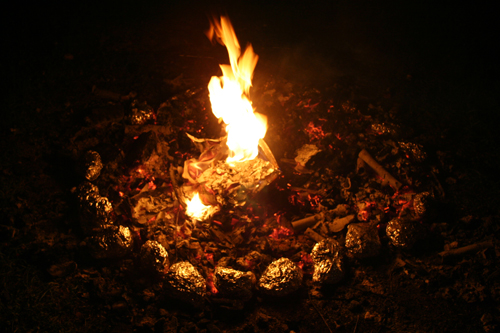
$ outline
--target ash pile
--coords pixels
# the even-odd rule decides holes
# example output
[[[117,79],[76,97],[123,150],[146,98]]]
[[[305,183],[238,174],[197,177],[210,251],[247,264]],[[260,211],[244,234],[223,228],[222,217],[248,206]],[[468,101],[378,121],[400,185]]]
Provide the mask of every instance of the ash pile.
[[[265,297],[281,297],[313,288],[342,283],[350,269],[392,251],[410,251],[424,239],[435,208],[444,195],[437,177],[438,168],[430,165],[423,144],[409,140],[410,134],[394,123],[398,110],[384,111],[382,107],[370,105],[361,110],[341,96],[343,91],[322,92],[295,87],[287,82],[269,82],[260,88],[259,110],[268,116],[270,125],[266,141],[273,152],[272,169],[266,164],[258,181],[267,180],[258,191],[244,191],[250,186],[240,186],[229,195],[221,194],[214,201],[221,206],[212,216],[202,220],[191,219],[187,214],[183,202],[186,161],[194,159],[211,148],[197,146],[193,136],[217,137],[216,121],[207,111],[206,92],[189,90],[178,94],[155,108],[144,102],[118,102],[116,115],[99,115],[75,135],[71,143],[74,156],[80,160],[82,184],[74,190],[80,210],[81,247],[97,262],[125,267],[131,282],[138,280],[159,299],[178,299],[194,306],[219,305],[239,309],[257,295]],[[232,172],[219,166],[219,174]],[[226,191],[234,186],[224,185]],[[323,95],[334,96],[326,100]]]

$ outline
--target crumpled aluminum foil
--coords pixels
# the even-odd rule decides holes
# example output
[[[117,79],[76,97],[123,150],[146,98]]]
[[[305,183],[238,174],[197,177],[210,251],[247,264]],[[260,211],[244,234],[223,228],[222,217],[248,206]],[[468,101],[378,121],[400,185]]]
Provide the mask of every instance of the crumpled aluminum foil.
[[[138,102],[138,100],[133,100],[131,104],[131,108],[130,121],[132,125],[143,125],[149,121],[154,120],[154,112],[152,107],[145,102]]]
[[[413,206],[415,213],[419,216],[425,216],[428,211],[431,196],[430,192],[424,192],[417,194],[413,199]]]
[[[169,266],[169,262],[168,253],[164,247],[158,242],[153,240],[149,240],[142,245],[140,252],[139,261],[140,259],[140,265],[143,269],[156,275],[162,275]]]
[[[173,297],[193,304],[198,306],[206,295],[206,281],[190,262],[185,261],[173,264],[170,268],[166,276],[166,288]]]
[[[84,165],[84,175],[87,180],[92,181],[98,178],[103,167],[103,165],[99,153],[95,151],[88,151],[86,152],[84,160],[85,160]]]
[[[80,209],[82,229],[87,233],[91,231],[98,231],[108,225],[113,223],[112,218],[112,214],[113,208],[111,203],[108,198],[100,196],[98,187],[88,182],[83,182],[78,188],[77,193]]]
[[[390,240],[393,245],[400,248],[409,249],[414,245],[418,238],[418,231],[417,227],[416,222],[399,218],[397,218],[392,220],[387,224],[386,229],[386,234]]]
[[[218,266],[215,270],[214,275],[214,284],[218,292],[218,296],[227,298],[236,299],[243,301],[247,301],[252,298],[252,290],[256,280],[255,275],[251,272],[244,272],[225,267]]]
[[[285,296],[297,290],[301,285],[303,276],[302,271],[297,265],[287,258],[280,258],[280,259],[273,261],[264,271],[258,283],[258,287],[263,293],[274,296]]]
[[[374,123],[371,125],[371,129],[375,132],[380,135],[389,135],[396,136],[398,133],[399,129],[397,125],[393,124],[383,123],[384,122],[380,123]]]
[[[312,280],[315,283],[323,283],[332,284],[340,282],[345,275],[344,258],[341,252],[341,246],[337,241],[331,238],[326,238],[317,243],[314,247],[311,253],[311,256],[314,262],[314,270]]]
[[[348,225],[348,228],[346,236],[345,246],[351,255],[359,259],[377,256],[379,253],[381,246],[377,228],[367,223],[356,223]]]
[[[133,240],[132,235],[128,227],[112,225],[108,225],[99,233],[87,239],[86,242],[90,254],[97,259],[108,259],[119,258],[124,256],[131,252],[133,244]]]
[[[424,152],[423,147],[422,145],[409,142],[399,142],[399,145],[408,156],[412,159],[417,162],[422,162],[426,159],[427,155],[425,151]]]

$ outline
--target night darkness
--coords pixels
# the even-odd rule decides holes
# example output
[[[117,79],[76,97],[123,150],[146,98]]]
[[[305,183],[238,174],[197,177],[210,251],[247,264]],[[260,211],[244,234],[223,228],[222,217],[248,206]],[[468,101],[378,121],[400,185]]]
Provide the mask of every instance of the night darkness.
[[[400,3],[396,1],[319,1],[312,5],[303,1],[94,1],[18,4],[3,13],[3,108],[1,124],[0,221],[0,319],[6,332],[449,332],[496,332],[500,328],[499,239],[498,114],[500,97],[497,21],[492,7],[474,4]],[[158,280],[146,280],[136,268],[137,257],[130,253],[117,260],[92,258],[86,250],[75,190],[83,179],[81,174],[82,156],[90,149],[98,151],[108,166],[120,160],[120,155],[135,154],[115,169],[136,168],[135,161],[145,158],[127,138],[138,129],[125,122],[133,96],[151,107],[158,123],[167,122],[174,132],[156,134],[158,141],[167,136],[175,166],[181,166],[181,153],[195,154],[183,130],[211,138],[220,134],[216,120],[198,113],[208,100],[207,85],[212,75],[219,75],[219,64],[227,62],[226,49],[210,43],[204,33],[209,27],[209,16],[228,14],[242,47],[249,42],[259,56],[252,93],[254,105],[267,115],[271,124],[266,139],[285,176],[259,198],[267,202],[254,211],[261,212],[273,206],[288,221],[316,212],[314,206],[292,206],[277,193],[289,183],[298,188],[328,169],[323,159],[331,159],[334,171],[327,191],[323,198],[341,204],[342,179],[353,178],[353,192],[364,187],[365,176],[355,175],[357,153],[364,147],[415,191],[438,189],[429,214],[418,223],[425,230],[417,245],[409,250],[393,248],[382,236],[383,250],[372,260],[349,259],[344,280],[332,286],[312,287],[306,272],[300,290],[284,297],[272,297],[256,292],[242,307],[232,307],[207,298],[199,308],[169,298]],[[305,129],[309,122],[335,134],[320,138],[324,153],[310,164],[311,174],[287,171],[287,165],[301,144],[309,143]],[[396,145],[400,141],[419,143],[426,152],[426,161],[409,162],[407,176],[416,181],[409,185],[402,175],[403,167],[390,160]],[[377,121],[394,124],[399,129],[393,138],[364,130]],[[444,258],[441,251],[487,242],[487,247]],[[113,199],[112,181],[97,180],[99,189]],[[140,244],[151,236],[140,227],[132,228]],[[395,192],[369,181],[374,188],[390,197]],[[172,114],[159,112],[167,100]],[[272,246],[261,251],[278,258]],[[300,112],[317,101],[317,110]],[[191,101],[186,98],[186,90],[197,92]],[[324,112],[326,116],[313,116],[310,112]],[[298,256],[291,261],[306,262]]]

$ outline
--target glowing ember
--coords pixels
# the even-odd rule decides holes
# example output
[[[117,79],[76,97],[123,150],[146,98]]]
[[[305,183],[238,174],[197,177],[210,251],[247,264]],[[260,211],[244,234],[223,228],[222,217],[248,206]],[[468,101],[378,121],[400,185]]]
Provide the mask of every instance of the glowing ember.
[[[214,22],[209,33],[211,40],[216,35],[219,42],[227,48],[230,60],[230,65],[220,65],[223,76],[219,77],[212,77],[208,86],[213,114],[226,124],[227,138],[227,145],[230,151],[226,162],[241,162],[254,159],[258,154],[259,140],[264,138],[267,128],[267,120],[265,116],[255,113],[248,96],[254,69],[259,57],[253,52],[253,48],[249,44],[242,55],[240,47],[232,26],[228,18],[222,16],[220,22]]]
[[[206,219],[210,216],[216,211],[216,207],[210,205],[206,205],[202,202],[200,197],[198,193],[196,193],[191,200],[187,200],[186,214],[195,220],[202,221]]]

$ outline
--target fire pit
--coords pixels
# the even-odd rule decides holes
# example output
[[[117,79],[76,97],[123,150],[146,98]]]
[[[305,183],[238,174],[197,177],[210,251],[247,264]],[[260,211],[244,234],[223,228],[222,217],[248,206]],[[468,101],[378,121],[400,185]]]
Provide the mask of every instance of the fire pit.
[[[338,108],[329,101],[314,100],[315,96],[278,91],[276,84],[265,87],[262,96],[280,103],[282,109],[301,113],[302,123],[275,124],[270,140],[279,147],[278,137],[287,142],[281,168],[264,139],[267,128],[266,116],[256,113],[248,97],[254,69],[258,59],[250,45],[242,53],[229,19],[222,17],[220,21],[213,20],[208,36],[227,47],[231,65],[221,65],[223,77],[212,77],[208,87],[212,111],[228,134],[219,139],[200,139],[181,129],[197,129],[192,119],[184,118],[177,135],[173,127],[173,114],[202,100],[201,94],[189,91],[166,102],[156,111],[144,102],[132,101],[124,141],[124,153],[105,163],[97,151],[85,152],[82,174],[87,179],[77,190],[81,211],[82,229],[87,236],[86,243],[90,254],[97,259],[135,258],[136,269],[164,284],[165,294],[200,307],[206,298],[241,309],[255,292],[278,297],[288,295],[307,285],[335,284],[343,280],[348,265],[358,265],[379,255],[383,247],[409,249],[421,238],[421,225],[430,214],[437,197],[435,182],[420,183],[426,171],[417,165],[425,160],[424,148],[416,143],[396,141],[395,125],[378,121],[347,103]],[[199,157],[185,158],[193,152],[182,151],[178,140],[184,135],[199,150]],[[294,140],[285,137],[296,132]],[[203,112],[199,102],[197,112]],[[367,150],[377,153],[374,158]]]

